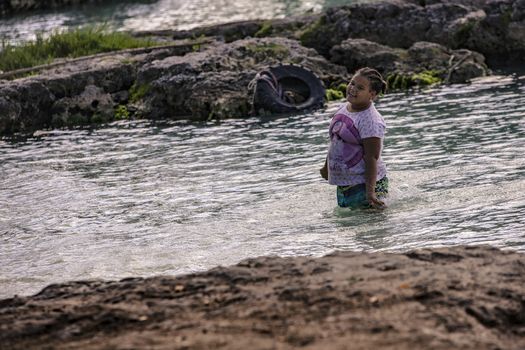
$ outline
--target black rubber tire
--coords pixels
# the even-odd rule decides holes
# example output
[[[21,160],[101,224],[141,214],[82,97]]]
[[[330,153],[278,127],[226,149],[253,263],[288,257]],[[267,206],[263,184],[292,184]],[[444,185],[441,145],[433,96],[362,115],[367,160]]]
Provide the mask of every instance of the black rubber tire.
[[[261,79],[256,82],[253,103],[255,112],[260,113],[261,111],[282,114],[313,110],[323,106],[325,97],[325,89],[321,80],[311,71],[303,67],[296,65],[278,65],[266,69],[274,75],[278,83],[278,91],[290,91],[301,96],[304,100],[297,104],[286,100],[275,88],[271,86],[269,82]]]

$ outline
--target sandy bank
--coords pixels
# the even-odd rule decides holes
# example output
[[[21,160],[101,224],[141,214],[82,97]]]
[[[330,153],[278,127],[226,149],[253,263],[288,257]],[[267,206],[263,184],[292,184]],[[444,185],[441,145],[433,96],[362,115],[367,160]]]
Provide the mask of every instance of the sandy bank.
[[[37,295],[0,301],[0,341],[3,349],[108,349],[152,348],[157,349],[281,349],[295,348],[326,349],[525,349],[525,255],[488,247],[455,247],[420,250],[401,254],[339,252],[317,259],[304,257],[290,258],[264,257],[246,260],[233,267],[219,267],[203,273],[175,277],[133,278],[116,282],[88,281],[49,286]]]

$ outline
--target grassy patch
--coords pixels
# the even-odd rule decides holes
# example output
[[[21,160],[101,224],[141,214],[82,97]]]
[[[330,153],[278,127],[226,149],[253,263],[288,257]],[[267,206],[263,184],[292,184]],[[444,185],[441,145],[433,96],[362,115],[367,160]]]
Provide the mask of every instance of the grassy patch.
[[[3,45],[0,54],[0,70],[4,71],[8,71],[50,63],[57,58],[75,58],[105,52],[115,51],[125,49],[153,46],[157,44],[151,40],[139,39],[135,38],[128,34],[119,32],[108,32],[106,26],[98,26],[94,27],[85,27],[61,32],[57,31],[45,38],[40,34],[35,41],[31,41],[19,46]]]

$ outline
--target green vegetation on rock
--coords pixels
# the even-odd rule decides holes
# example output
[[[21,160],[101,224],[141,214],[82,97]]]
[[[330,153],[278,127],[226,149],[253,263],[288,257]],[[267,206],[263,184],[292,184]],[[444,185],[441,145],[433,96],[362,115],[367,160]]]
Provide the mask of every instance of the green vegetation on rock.
[[[253,35],[256,37],[265,37],[271,35],[273,31],[273,29],[271,21],[265,21],[262,25],[260,29]]]
[[[198,36],[199,37],[193,36],[193,40],[195,41],[195,44],[192,45],[192,51],[195,52],[200,51],[202,47],[206,42],[207,38],[204,34],[200,34],[202,35]]]
[[[129,90],[130,94],[130,100],[132,103],[137,102],[143,98],[149,90],[150,88],[151,87],[147,84],[139,84],[135,83]]]
[[[339,83],[341,84],[337,85],[336,90],[340,91],[341,92],[345,95],[346,95],[347,88],[347,84],[345,83]]]
[[[441,73],[438,71],[428,70],[430,71],[423,71],[415,74],[393,73],[389,74],[386,79],[389,89],[396,90],[404,90],[409,88],[413,86],[426,86],[440,83],[442,82]]]
[[[326,17],[325,16],[321,16],[318,20],[303,30],[299,35],[299,39],[301,43],[301,44],[306,45],[317,38],[317,35],[323,25],[325,25],[326,21]]]
[[[246,46],[247,51],[252,52],[250,53],[279,58],[285,58],[289,53],[289,49],[284,46],[279,44],[271,43],[262,43],[260,44],[250,44]]]
[[[504,10],[503,11],[501,17],[501,21],[504,25],[506,28],[512,21],[512,9],[508,8]]]
[[[120,105],[116,108],[114,117],[116,120],[129,119],[130,115],[130,114],[126,106],[124,105]]]
[[[98,113],[96,113],[91,116],[90,123],[95,124],[102,124],[107,123],[111,121],[111,117],[107,115]]]
[[[458,46],[464,45],[468,40],[471,36],[472,32],[476,25],[476,21],[465,21],[467,22],[463,23],[453,35],[455,43]]]
[[[325,96],[326,100],[329,101],[340,100],[344,98],[345,98],[346,94],[347,84],[343,83],[342,83],[338,85],[332,85],[331,88],[326,89]]]
[[[416,85],[420,86],[424,86],[436,84],[443,82],[438,71],[423,71],[412,76],[412,79]]]
[[[326,89],[325,96],[326,100],[329,101],[341,100],[342,99],[345,97],[344,93],[336,89]]]
[[[79,113],[75,113],[63,119],[63,122],[65,126],[67,126],[71,127],[76,126],[85,125],[89,123],[89,117],[83,114]]]
[[[399,73],[393,73],[388,75],[386,80],[389,88],[394,90],[401,89],[406,89],[412,85],[412,80],[411,82],[410,76]]]
[[[118,32],[109,33],[106,26],[93,26],[64,31],[57,31],[53,33],[48,37],[41,35],[37,35],[36,41],[30,41],[20,46],[6,45],[2,44],[2,49],[0,53],[0,70],[4,71],[8,71],[50,63],[57,58],[75,58],[100,53],[132,48],[147,47],[157,45],[154,41],[142,39],[137,39],[126,33]]]

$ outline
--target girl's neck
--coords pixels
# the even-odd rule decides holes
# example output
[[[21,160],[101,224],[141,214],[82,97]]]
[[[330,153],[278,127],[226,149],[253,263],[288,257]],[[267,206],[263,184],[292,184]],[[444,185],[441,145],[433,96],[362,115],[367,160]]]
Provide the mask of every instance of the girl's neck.
[[[372,105],[372,101],[371,101],[366,105],[361,105],[357,106],[352,104],[349,102],[347,106],[347,110],[350,112],[359,112],[363,111],[367,109]]]

